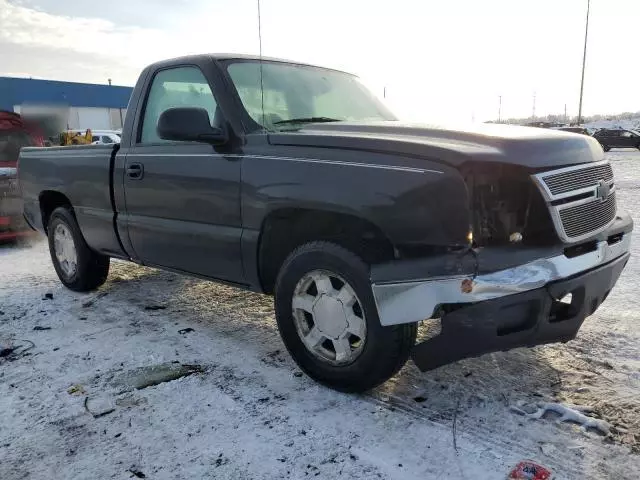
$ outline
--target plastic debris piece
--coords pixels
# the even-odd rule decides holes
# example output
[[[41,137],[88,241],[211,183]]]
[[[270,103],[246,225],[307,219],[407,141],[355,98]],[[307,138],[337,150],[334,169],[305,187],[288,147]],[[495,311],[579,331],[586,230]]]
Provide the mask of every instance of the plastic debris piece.
[[[85,393],[83,386],[79,384],[75,384],[67,389],[67,393],[71,394],[72,395],[81,395]]]
[[[552,474],[550,470],[530,460],[526,460],[517,464],[515,468],[512,470],[507,478],[509,480],[550,480]]]

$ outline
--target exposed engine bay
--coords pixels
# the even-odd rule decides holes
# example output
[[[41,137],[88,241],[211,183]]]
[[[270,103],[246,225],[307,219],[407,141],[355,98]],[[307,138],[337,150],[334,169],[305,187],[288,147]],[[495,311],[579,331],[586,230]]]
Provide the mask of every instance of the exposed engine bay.
[[[494,165],[480,169],[475,168],[473,172],[464,176],[469,188],[472,217],[472,242],[474,246],[497,246],[521,243],[528,246],[541,246],[556,243],[558,239],[546,205],[537,187],[531,179],[530,173],[523,168],[505,165]]]

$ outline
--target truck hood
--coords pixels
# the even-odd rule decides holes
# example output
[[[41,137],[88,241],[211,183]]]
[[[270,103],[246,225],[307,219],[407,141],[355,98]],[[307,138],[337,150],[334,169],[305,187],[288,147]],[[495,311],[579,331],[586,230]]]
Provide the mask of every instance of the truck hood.
[[[482,124],[453,128],[388,121],[367,123],[337,122],[309,124],[295,130],[278,132],[269,134],[269,142],[275,145],[301,146],[369,151],[422,158],[458,167],[470,162],[494,162],[528,167],[534,170],[597,161],[604,159],[604,154],[596,139],[583,135],[539,128],[489,124]]]

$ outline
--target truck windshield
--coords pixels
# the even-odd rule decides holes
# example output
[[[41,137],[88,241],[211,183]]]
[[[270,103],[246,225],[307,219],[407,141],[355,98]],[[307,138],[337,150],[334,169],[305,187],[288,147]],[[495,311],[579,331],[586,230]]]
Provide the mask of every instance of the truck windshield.
[[[263,62],[262,83],[260,76],[260,61],[238,61],[228,65],[227,70],[243,104],[250,117],[260,126],[272,131],[296,129],[306,123],[326,121],[367,121],[396,120],[395,116],[361,84],[357,77],[346,73],[316,67],[267,61]],[[264,100],[264,115],[261,107]]]

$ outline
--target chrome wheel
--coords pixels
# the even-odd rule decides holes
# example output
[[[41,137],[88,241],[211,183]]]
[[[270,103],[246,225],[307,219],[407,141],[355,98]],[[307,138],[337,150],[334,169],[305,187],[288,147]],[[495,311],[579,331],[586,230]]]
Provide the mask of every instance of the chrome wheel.
[[[70,278],[76,273],[77,267],[77,253],[74,240],[68,226],[64,224],[60,223],[55,226],[53,239],[54,241],[54,251],[60,267],[65,275]]]
[[[351,363],[361,354],[365,344],[367,331],[365,318],[361,303],[352,287],[340,276],[329,271],[315,270],[303,276],[297,284],[292,299],[293,316],[297,332],[306,348],[316,357],[333,365],[343,365]]]

